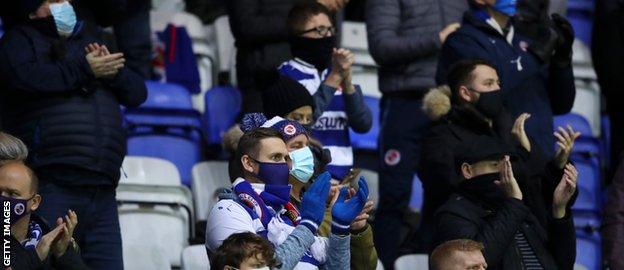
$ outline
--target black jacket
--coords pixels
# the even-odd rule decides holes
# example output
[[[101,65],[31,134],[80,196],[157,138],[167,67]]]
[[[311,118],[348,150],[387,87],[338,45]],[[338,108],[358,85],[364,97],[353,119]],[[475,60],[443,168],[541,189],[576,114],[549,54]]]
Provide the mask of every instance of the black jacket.
[[[6,131],[23,140],[30,149],[29,163],[35,170],[60,166],[64,168],[74,168],[92,176],[84,179],[58,180],[56,184],[65,185],[94,186],[101,185],[116,185],[119,178],[119,169],[126,151],[126,139],[119,105],[138,106],[146,99],[147,92],[143,81],[138,75],[126,68],[121,69],[112,80],[96,80],[85,57],[85,46],[92,42],[103,43],[84,31],[79,31],[66,41],[59,38],[51,21],[46,20],[17,26],[7,32],[0,42],[0,109],[2,113],[3,125]]]
[[[234,37],[237,50],[236,61],[236,67],[238,83],[244,95],[243,106],[243,111],[262,111],[262,103],[260,92],[270,83],[264,80],[274,72],[280,64],[292,58],[288,41],[289,33],[286,22],[289,11],[296,3],[309,0],[232,0],[226,2],[231,30]]]
[[[26,249],[20,244],[18,240],[11,236],[10,238],[11,262],[11,266],[13,270],[47,270],[51,269],[68,270],[85,270],[89,269],[84,263],[81,258],[78,250],[76,250],[70,245],[65,253],[59,258],[54,257],[51,252],[46,260],[42,261],[39,258],[35,250]],[[39,224],[42,230],[43,235],[47,234],[51,230],[48,224],[35,214],[31,214],[31,220],[33,220]]]
[[[495,207],[478,200],[478,197],[467,197],[456,194],[436,213],[436,243],[442,243],[449,240],[458,239],[471,239],[483,243],[485,247],[483,254],[488,265],[488,269],[502,269],[507,270],[524,269],[519,251],[516,246],[515,235],[517,231],[522,231],[544,269],[573,269],[576,255],[576,239],[573,221],[570,215],[558,220],[551,218],[547,226],[543,227],[526,205],[520,200],[508,198],[501,202]]]
[[[511,161],[514,173],[525,196],[525,202],[535,210],[535,214],[544,226],[548,218],[554,190],[564,172],[555,166],[553,162],[547,161],[536,147],[529,153],[515,141],[511,134],[514,119],[508,113],[502,112],[491,127],[484,116],[471,106],[467,105],[450,107],[449,94],[448,89],[441,88],[430,91],[424,99],[424,108],[430,119],[434,120],[428,134],[423,138],[420,161],[418,168],[418,175],[423,184],[424,196],[420,234],[430,234],[433,227],[433,218],[436,210],[447,201],[458,185],[459,177],[455,162],[455,150],[458,145],[471,142],[480,136],[492,137],[502,141],[512,151],[512,155],[517,157]],[[449,102],[436,102],[444,98]],[[423,249],[427,250],[433,247],[429,246]]]

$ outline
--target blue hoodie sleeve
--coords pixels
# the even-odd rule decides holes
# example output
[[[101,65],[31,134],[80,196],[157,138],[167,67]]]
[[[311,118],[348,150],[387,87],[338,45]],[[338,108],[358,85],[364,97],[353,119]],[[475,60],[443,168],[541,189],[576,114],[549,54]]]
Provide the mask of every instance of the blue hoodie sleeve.
[[[78,90],[82,88],[94,78],[89,65],[84,55],[71,57],[67,57],[61,60],[53,61],[41,59],[35,54],[34,41],[29,38],[24,30],[20,28],[15,28],[4,36],[0,45],[0,70],[9,86],[15,89],[32,92],[68,92]]]
[[[329,241],[329,247],[328,260],[326,264],[321,268],[331,270],[346,270],[350,269],[350,262],[351,258],[350,253],[350,235],[344,236],[339,236],[334,234],[330,234]]]

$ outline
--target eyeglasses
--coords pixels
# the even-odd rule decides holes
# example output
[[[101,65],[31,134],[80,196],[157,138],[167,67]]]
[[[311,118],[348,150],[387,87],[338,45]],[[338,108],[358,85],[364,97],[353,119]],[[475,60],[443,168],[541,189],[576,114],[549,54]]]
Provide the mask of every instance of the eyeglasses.
[[[330,33],[332,36],[336,34],[336,28],[332,26],[319,26],[314,28],[303,31],[300,33],[301,35],[312,32],[316,31],[321,37],[325,37],[329,36]]]

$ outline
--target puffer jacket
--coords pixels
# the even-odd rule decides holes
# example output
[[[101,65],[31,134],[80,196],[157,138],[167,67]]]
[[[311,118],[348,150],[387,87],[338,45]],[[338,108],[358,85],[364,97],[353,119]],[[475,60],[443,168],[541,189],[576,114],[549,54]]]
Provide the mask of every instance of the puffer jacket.
[[[30,151],[29,162],[33,169],[37,170],[43,167],[54,168],[75,168],[101,177],[96,177],[55,184],[82,186],[115,186],[119,178],[119,169],[126,151],[126,139],[119,105],[138,106],[146,99],[147,91],[142,78],[127,68],[123,68],[112,80],[96,80],[85,57],[85,45],[94,42],[104,44],[85,31],[78,31],[67,40],[61,40],[55,31],[45,31],[45,24],[38,24],[38,28],[28,25],[16,26],[5,35],[0,43],[0,55],[1,109],[4,129],[24,141]]]
[[[407,91],[423,95],[427,89],[436,85],[435,78],[438,55],[442,45],[438,33],[449,24],[461,22],[462,15],[468,8],[467,1],[463,0],[368,0],[366,6],[366,20],[369,49],[372,56],[379,65],[379,85],[381,92],[385,94],[389,93]]]

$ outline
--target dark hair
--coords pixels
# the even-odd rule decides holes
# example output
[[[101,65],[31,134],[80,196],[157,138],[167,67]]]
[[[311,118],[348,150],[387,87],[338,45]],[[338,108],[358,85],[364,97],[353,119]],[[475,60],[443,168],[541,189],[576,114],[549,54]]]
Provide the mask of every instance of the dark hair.
[[[307,1],[296,4],[290,11],[287,18],[287,27],[292,35],[299,35],[303,31],[306,23],[314,16],[320,14],[325,14],[331,20],[333,25],[332,15],[330,11],[323,5],[315,1]]]
[[[265,128],[261,127],[252,130],[246,133],[240,138],[236,152],[233,159],[229,162],[235,162],[235,164],[230,164],[229,167],[230,178],[235,179],[238,177],[244,177],[244,172],[243,167],[241,163],[241,159],[244,155],[248,155],[257,158],[260,150],[261,140],[269,138],[277,138],[283,140],[281,134],[274,129],[270,128]],[[234,174],[234,171],[238,171],[238,175]]]
[[[458,251],[463,252],[484,251],[484,245],[480,243],[473,240],[467,239],[454,239],[446,242],[436,247],[431,254],[429,261],[430,269],[435,270],[439,270],[443,269],[444,262],[448,261],[452,254]]]
[[[459,99],[458,91],[461,86],[465,86],[471,83],[474,78],[473,72],[477,66],[484,65],[496,69],[494,65],[489,62],[485,60],[479,59],[469,59],[456,62],[450,66],[447,76],[447,83],[451,91],[451,100],[456,103]]]
[[[222,270],[226,265],[239,268],[241,263],[243,263],[245,259],[253,257],[257,258],[261,255],[262,259],[261,261],[266,263],[270,268],[277,267],[278,263],[275,257],[274,249],[268,241],[260,236],[250,232],[243,232],[230,235],[215,252],[211,258],[211,269]]]

